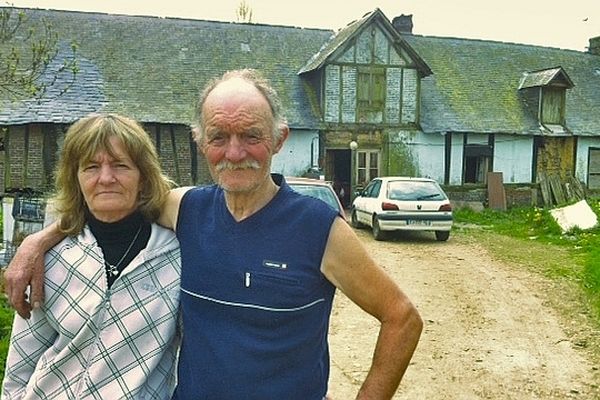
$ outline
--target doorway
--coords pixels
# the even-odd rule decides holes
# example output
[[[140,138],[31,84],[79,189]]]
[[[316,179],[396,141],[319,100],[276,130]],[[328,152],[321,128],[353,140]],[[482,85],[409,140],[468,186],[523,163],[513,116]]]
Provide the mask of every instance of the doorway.
[[[351,150],[341,149],[328,149],[326,152],[327,167],[326,172],[326,179],[331,181],[334,188],[344,208],[348,208],[350,204],[351,187],[350,183],[351,179]]]

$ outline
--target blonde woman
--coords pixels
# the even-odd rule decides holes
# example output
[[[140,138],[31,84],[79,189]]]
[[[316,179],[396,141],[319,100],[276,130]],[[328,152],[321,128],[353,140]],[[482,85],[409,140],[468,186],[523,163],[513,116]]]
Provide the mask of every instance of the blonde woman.
[[[46,254],[44,286],[46,300],[42,308],[33,311],[29,320],[15,316],[2,391],[2,399],[28,399],[32,398],[59,399],[170,399],[175,383],[176,356],[181,337],[178,320],[181,261],[178,242],[174,233],[155,224],[172,183],[162,174],[156,151],[149,137],[137,122],[119,115],[93,115],[77,121],[67,132],[56,173],[56,194],[53,199],[60,233],[67,236]]]

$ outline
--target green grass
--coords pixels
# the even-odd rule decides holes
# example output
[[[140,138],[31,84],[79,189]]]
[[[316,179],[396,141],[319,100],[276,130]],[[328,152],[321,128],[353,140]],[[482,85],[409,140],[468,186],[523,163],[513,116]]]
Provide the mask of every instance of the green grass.
[[[572,262],[568,263],[560,262],[553,262],[553,255],[551,251],[546,251],[543,272],[546,276],[553,278],[564,278],[577,282],[583,291],[597,321],[600,321],[600,226],[587,230],[574,229],[564,234],[547,209],[531,208],[514,208],[505,212],[486,209],[482,212],[478,212],[468,209],[459,209],[454,212],[455,221],[459,225],[476,225],[490,231],[532,244],[551,245],[567,252]],[[600,215],[600,202],[596,199],[589,199],[588,203],[596,215]]]
[[[14,315],[14,311],[8,306],[6,298],[4,295],[4,289],[3,278],[0,276],[0,382],[3,380],[5,369],[6,358],[10,341],[10,336]],[[3,224],[2,213],[0,210],[0,238],[2,235],[2,228]]]
[[[6,358],[9,346],[10,340],[10,336],[14,315],[14,311],[8,306],[3,295],[0,302],[0,382],[3,380],[5,369]]]

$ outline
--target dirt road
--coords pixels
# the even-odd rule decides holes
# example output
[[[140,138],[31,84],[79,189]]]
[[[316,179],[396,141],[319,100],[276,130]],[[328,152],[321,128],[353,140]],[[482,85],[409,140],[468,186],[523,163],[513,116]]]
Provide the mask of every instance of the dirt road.
[[[494,260],[482,245],[464,235],[453,235],[448,242],[441,243],[424,234],[387,242],[375,242],[368,231],[356,231],[373,256],[395,279],[416,304],[425,322],[423,334],[411,364],[394,399],[438,400],[443,399],[600,399],[600,376],[599,367],[565,327],[565,318],[550,306],[549,296],[561,296],[540,275]],[[335,400],[352,400],[368,369],[378,330],[378,323],[338,292],[332,317],[330,339],[332,365],[330,391]]]

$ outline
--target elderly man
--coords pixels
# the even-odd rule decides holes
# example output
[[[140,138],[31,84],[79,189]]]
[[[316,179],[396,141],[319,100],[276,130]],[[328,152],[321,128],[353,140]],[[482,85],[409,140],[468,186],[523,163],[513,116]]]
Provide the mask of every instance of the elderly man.
[[[216,185],[206,188],[179,188],[171,192],[158,222],[176,231],[181,247],[182,266],[181,299],[184,332],[178,370],[178,385],[174,399],[322,399],[326,397],[329,374],[328,327],[335,287],[339,289],[360,307],[380,321],[381,325],[370,371],[357,395],[358,399],[388,399],[393,396],[408,365],[421,334],[422,321],[415,307],[401,290],[370,257],[352,230],[337,213],[320,201],[294,192],[280,175],[270,174],[271,158],[281,149],[289,134],[277,94],[255,70],[230,71],[210,83],[201,95],[198,107],[199,118],[195,138],[199,149],[205,156]],[[41,279],[34,265],[35,254],[57,240],[59,235],[50,228],[28,237],[7,273],[9,299],[21,313],[29,312],[22,293],[35,269],[33,283]],[[32,302],[40,301],[38,289],[34,288]]]

